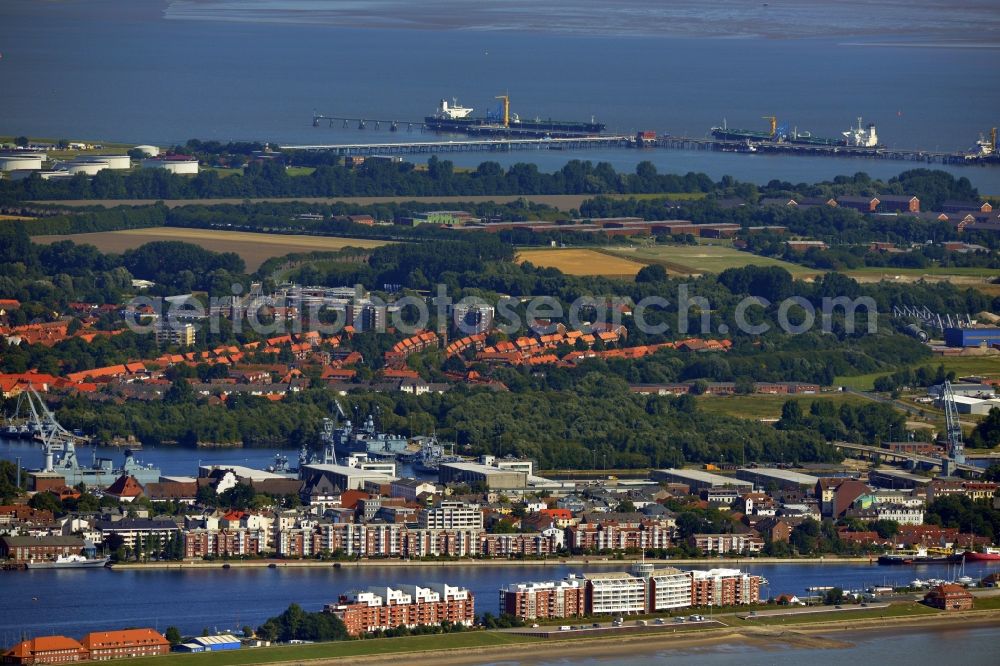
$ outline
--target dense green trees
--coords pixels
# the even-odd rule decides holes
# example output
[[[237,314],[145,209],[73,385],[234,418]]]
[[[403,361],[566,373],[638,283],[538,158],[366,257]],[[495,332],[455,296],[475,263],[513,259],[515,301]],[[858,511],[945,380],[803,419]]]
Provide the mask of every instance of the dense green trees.
[[[1000,444],[1000,408],[993,407],[984,419],[977,424],[968,440],[967,444],[972,447],[979,448],[991,448]]]
[[[204,170],[194,177],[173,175],[158,169],[142,169],[125,173],[106,169],[92,178],[83,175],[63,182],[32,177],[24,181],[0,181],[0,202],[51,199],[98,199],[102,198],[143,199],[354,196],[377,196],[394,195],[413,196],[569,194],[683,192],[708,192],[716,186],[706,174],[658,174],[650,163],[641,163],[634,174],[618,174],[610,164],[571,160],[561,169],[552,173],[541,173],[535,164],[515,164],[506,170],[489,161],[471,172],[456,172],[452,162],[431,156],[425,170],[416,170],[411,162],[396,164],[372,160],[356,170],[337,164],[318,164],[310,175],[289,176],[284,164],[274,160],[246,165],[243,173],[220,178],[216,171]],[[306,161],[329,161],[326,157],[320,160],[305,156]]]
[[[349,637],[342,621],[331,613],[304,611],[298,604],[291,604],[281,615],[270,618],[257,629],[257,636],[265,640],[287,642],[292,640],[313,641],[324,641],[345,640]]]
[[[957,528],[963,533],[971,533],[982,536],[994,537],[1000,534],[1000,510],[993,508],[988,501],[976,501],[964,495],[944,495],[935,499],[927,508],[925,515],[925,523]]]

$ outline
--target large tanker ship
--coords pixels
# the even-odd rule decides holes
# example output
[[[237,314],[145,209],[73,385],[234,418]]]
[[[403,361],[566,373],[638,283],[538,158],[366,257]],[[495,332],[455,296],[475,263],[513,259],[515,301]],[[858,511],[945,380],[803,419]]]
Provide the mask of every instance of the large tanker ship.
[[[590,122],[546,119],[525,119],[510,111],[510,101],[507,95],[497,96],[502,102],[498,109],[480,117],[472,116],[473,108],[461,106],[455,99],[451,104],[446,100],[441,100],[434,114],[425,117],[424,124],[427,129],[443,132],[454,132],[472,135],[515,135],[523,137],[588,136],[601,133],[606,128],[605,124],[597,122],[592,118]]]

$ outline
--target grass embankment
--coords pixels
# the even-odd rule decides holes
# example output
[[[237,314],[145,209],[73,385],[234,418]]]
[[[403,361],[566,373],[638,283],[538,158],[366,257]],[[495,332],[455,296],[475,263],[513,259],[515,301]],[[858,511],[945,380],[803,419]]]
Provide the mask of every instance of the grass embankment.
[[[774,616],[763,616],[748,618],[742,613],[738,616],[726,617],[724,622],[734,627],[769,625],[777,625],[781,626],[838,622],[848,623],[863,620],[890,618],[905,618],[935,615],[943,612],[916,602],[893,603],[887,608],[875,608],[869,609],[846,606],[844,610],[836,610],[832,609],[828,612],[815,612]]]
[[[808,412],[809,406],[813,401],[830,402],[839,408],[843,404],[866,404],[870,401],[853,394],[836,392],[830,393],[795,395],[764,395],[760,394],[727,396],[712,396],[704,395],[697,398],[698,407],[706,413],[758,420],[763,419],[776,419],[780,417],[783,405],[788,401],[800,402],[804,412]]]
[[[118,660],[114,662],[120,666],[163,666],[182,663],[188,666],[237,666],[241,665],[383,655],[430,651],[471,649],[538,642],[542,639],[516,634],[487,631],[471,631],[463,633],[404,637],[387,639],[357,640],[297,645],[180,655],[174,654],[158,657]]]
[[[254,271],[269,258],[298,252],[335,251],[346,247],[373,248],[386,244],[390,241],[323,236],[273,234],[203,229],[166,227],[145,228],[81,234],[36,236],[31,239],[37,243],[50,243],[62,240],[71,240],[78,244],[92,244],[102,251],[119,253],[154,241],[183,241],[198,245],[208,250],[219,252],[234,251],[244,259],[248,271]]]

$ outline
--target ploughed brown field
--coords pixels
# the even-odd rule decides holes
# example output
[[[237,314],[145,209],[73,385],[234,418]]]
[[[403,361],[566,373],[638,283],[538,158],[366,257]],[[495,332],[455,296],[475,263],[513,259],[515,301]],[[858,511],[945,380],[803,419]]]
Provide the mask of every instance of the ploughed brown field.
[[[335,251],[348,247],[373,248],[386,244],[386,241],[335,237],[271,234],[203,229],[191,229],[167,227],[154,227],[149,228],[65,235],[48,235],[32,237],[32,241],[38,243],[50,243],[68,239],[78,244],[92,244],[103,252],[120,253],[153,241],[181,241],[191,243],[216,252],[235,252],[243,258],[249,271],[254,271],[267,259],[292,253],[318,251]]]

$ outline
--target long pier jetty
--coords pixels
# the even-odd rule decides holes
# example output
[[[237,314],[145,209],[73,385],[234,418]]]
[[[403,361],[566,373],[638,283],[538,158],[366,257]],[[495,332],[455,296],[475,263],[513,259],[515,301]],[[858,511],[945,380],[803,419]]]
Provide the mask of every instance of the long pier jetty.
[[[879,147],[875,148],[802,144],[764,141],[750,144],[744,141],[722,140],[709,137],[691,137],[664,135],[653,138],[645,138],[641,135],[614,135],[531,137],[502,137],[433,141],[298,145],[281,145],[281,150],[324,151],[346,156],[429,154],[466,152],[507,152],[531,150],[579,150],[593,148],[623,148],[701,150],[750,154],[783,154],[809,156],[857,158],[978,166],[1000,166],[1000,158],[992,156],[972,156],[965,153]]]
[[[306,145],[281,145],[280,150],[326,151],[342,155],[391,155],[458,152],[505,152],[536,149],[582,149],[600,147],[635,147],[637,137],[622,135],[598,135],[594,136],[539,138],[502,138],[447,141],[402,142]]]

